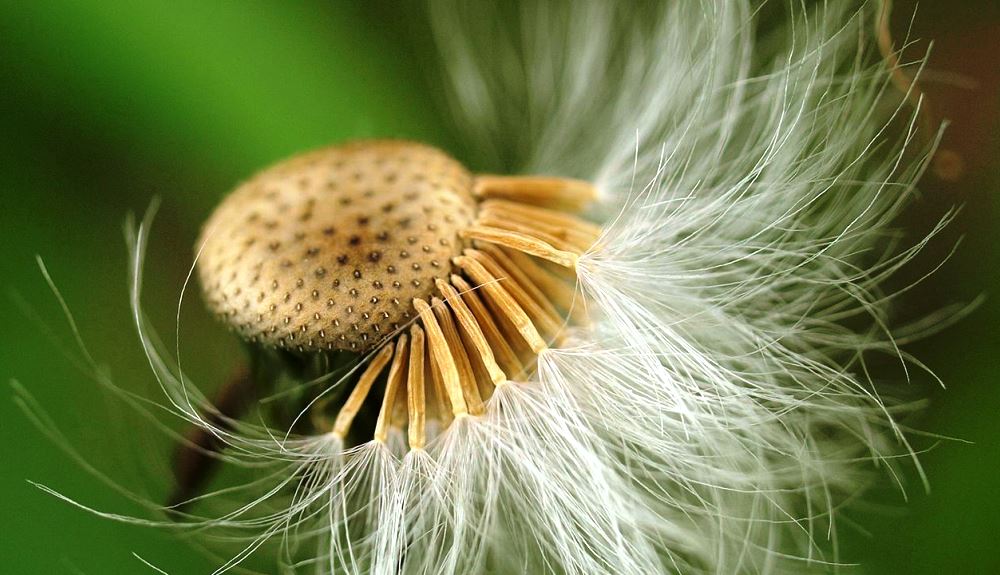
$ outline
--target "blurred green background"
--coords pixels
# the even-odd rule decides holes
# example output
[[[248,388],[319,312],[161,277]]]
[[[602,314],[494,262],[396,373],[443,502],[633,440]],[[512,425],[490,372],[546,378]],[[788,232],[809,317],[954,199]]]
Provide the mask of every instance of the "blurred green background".
[[[127,307],[126,255],[120,227],[127,212],[142,212],[156,195],[164,201],[153,232],[145,298],[152,321],[169,334],[198,227],[222,193],[259,168],[296,152],[352,137],[415,137],[462,155],[440,121],[427,37],[390,3],[129,2],[50,0],[0,3],[0,285],[0,376],[22,381],[77,443],[82,454],[132,487],[149,486],[146,494],[159,498],[168,483],[165,441],[86,380],[59,348],[72,349],[71,336],[34,262],[40,253],[72,309],[94,356],[130,388],[156,393],[132,330]],[[841,558],[873,574],[1000,573],[1000,258],[996,223],[1000,167],[1000,2],[986,1],[925,2],[912,22],[911,38],[936,40],[924,87],[936,116],[953,122],[943,145],[962,160],[929,173],[905,225],[922,230],[952,204],[966,205],[956,223],[925,257],[928,266],[963,235],[961,249],[938,273],[903,300],[903,314],[912,315],[988,293],[986,303],[956,327],[910,348],[944,379],[947,391],[923,380],[912,383],[913,397],[930,396],[930,406],[912,426],[971,443],[924,438],[917,445],[934,448],[921,457],[933,490],[926,494],[912,469],[904,479],[909,503],[891,485],[876,490],[841,519]],[[98,508],[127,513],[140,511],[78,467],[28,423],[6,392],[0,410],[0,573],[152,573],[132,556],[133,551],[172,573],[210,572],[217,563],[163,532],[101,520],[41,493],[25,480],[39,480]],[[184,363],[191,377],[211,387],[239,360],[240,349],[201,310],[196,293],[181,311]],[[898,2],[893,25],[900,36],[910,27],[915,2]]]

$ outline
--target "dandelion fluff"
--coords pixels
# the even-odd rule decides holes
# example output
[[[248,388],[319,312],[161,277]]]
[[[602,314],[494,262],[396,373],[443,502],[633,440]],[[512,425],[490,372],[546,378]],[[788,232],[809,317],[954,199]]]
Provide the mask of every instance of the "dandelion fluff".
[[[835,566],[837,510],[871,481],[870,464],[891,466],[910,451],[893,417],[899,409],[869,377],[865,359],[872,351],[897,355],[905,372],[910,361],[894,344],[883,283],[928,241],[901,247],[890,225],[913,191],[928,154],[904,94],[897,93],[872,37],[879,3],[829,2],[812,8],[703,0],[640,5],[597,2],[502,5],[440,1],[429,6],[456,129],[473,165],[518,176],[476,175],[432,148],[408,143],[364,142],[303,155],[258,176],[229,199],[205,229],[196,265],[210,308],[283,370],[268,393],[299,399],[291,417],[239,418],[218,407],[186,377],[142,311],[143,264],[150,220],[129,228],[134,322],[166,401],[161,408],[198,430],[183,450],[248,471],[250,480],[212,492],[193,493],[164,509],[170,520],[101,516],[213,535],[229,552],[215,573],[227,572],[265,549],[283,573],[796,573]],[[378,177],[382,191],[303,199],[320,170],[344,168],[360,183]],[[396,224],[424,226],[400,250],[378,217],[411,209]],[[310,232],[338,238],[359,250],[330,255],[307,244]],[[438,186],[434,198],[411,196],[396,181],[409,177]],[[23,405],[45,429],[53,427],[22,389]],[[240,237],[233,221],[274,232]],[[274,254],[247,268],[241,258],[257,253]],[[101,381],[133,405],[129,392]]]

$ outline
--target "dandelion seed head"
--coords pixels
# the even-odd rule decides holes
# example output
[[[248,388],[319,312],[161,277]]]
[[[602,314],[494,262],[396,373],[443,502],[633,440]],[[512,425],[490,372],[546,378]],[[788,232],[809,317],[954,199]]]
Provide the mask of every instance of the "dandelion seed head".
[[[574,264],[600,234],[597,227],[571,214],[595,195],[589,183],[560,178],[473,175],[443,152],[422,144],[394,141],[353,142],[301,155],[265,170],[225,198],[204,227],[197,264],[207,304],[223,321],[249,341],[305,354],[330,351],[372,352],[343,403],[326,398],[307,408],[314,431],[347,440],[355,420],[383,387],[372,440],[420,449],[426,445],[428,417],[445,426],[453,418],[484,414],[484,400],[510,377],[529,377],[535,369],[535,356],[560,337],[570,305],[566,301]],[[543,269],[541,260],[569,269],[562,279]]]
[[[522,175],[473,174],[442,152],[420,144],[378,141],[349,144],[298,156],[260,174],[227,197],[203,229],[197,266],[208,307],[244,338],[320,359],[326,350],[357,351],[347,374],[331,370],[308,382],[290,378],[307,401],[295,423],[281,428],[226,416],[175,365],[142,309],[143,263],[150,222],[129,230],[132,308],[144,351],[167,399],[164,409],[225,446],[216,457],[255,470],[251,482],[197,497],[199,506],[222,500],[221,509],[185,518],[192,527],[222,529],[242,546],[217,572],[228,571],[265,546],[274,547],[283,571],[326,573],[797,573],[836,564],[835,535],[841,506],[871,480],[866,470],[912,454],[894,417],[900,410],[870,373],[867,356],[880,352],[920,366],[897,348],[882,285],[930,240],[901,249],[890,229],[926,163],[926,150],[914,151],[914,111],[892,91],[892,76],[867,37],[877,3],[824,2],[813,10],[789,2],[785,21],[768,28],[750,2],[525,4],[514,21],[495,7],[438,0],[431,10],[456,123],[471,153]]]
[[[451,258],[460,255],[464,244],[457,234],[473,222],[475,206],[471,191],[471,176],[460,164],[434,148],[409,142],[373,141],[334,147],[300,155],[275,165],[240,186],[221,203],[205,225],[198,268],[207,306],[243,337],[268,345],[315,350],[336,349],[363,351],[369,349],[413,315],[412,298],[430,298],[435,280],[452,272]]]

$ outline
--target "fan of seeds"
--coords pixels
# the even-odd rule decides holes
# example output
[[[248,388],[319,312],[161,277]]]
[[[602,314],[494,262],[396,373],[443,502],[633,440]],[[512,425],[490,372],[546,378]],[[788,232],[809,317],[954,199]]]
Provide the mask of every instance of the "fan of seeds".
[[[573,271],[577,258],[598,238],[599,228],[572,214],[593,198],[594,188],[586,182],[556,178],[471,175],[461,164],[433,147],[402,141],[364,141],[303,154],[269,168],[238,188],[222,202],[203,229],[198,269],[208,307],[249,342],[306,354],[340,350],[374,354],[334,419],[331,432],[343,438],[376,381],[389,366],[373,438],[385,442],[389,425],[407,428],[410,449],[424,448],[428,417],[447,425],[452,417],[481,414],[494,387],[533,372],[535,357],[558,337],[573,309]]]

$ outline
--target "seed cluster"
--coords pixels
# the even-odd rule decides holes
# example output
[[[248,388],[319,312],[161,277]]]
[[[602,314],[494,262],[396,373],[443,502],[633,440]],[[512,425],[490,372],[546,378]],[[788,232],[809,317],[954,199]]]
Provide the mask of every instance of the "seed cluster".
[[[372,351],[344,402],[331,414],[327,398],[309,407],[310,422],[346,442],[353,422],[381,382],[382,396],[372,440],[383,443],[404,437],[410,450],[424,449],[432,430],[446,428],[456,417],[483,415],[492,392],[535,371],[537,356],[560,341],[567,323],[587,324],[573,284],[577,262],[600,239],[601,229],[576,215],[597,193],[592,185],[584,181],[544,176],[470,175],[460,164],[436,149],[409,142],[369,141],[327,149],[292,158],[261,173],[227,197],[204,226],[198,268],[207,304],[226,323],[251,342],[309,353],[324,350]]]
[[[415,316],[412,300],[431,297],[437,279],[450,277],[453,257],[460,255],[466,246],[458,234],[473,223],[476,209],[470,174],[457,162],[434,148],[410,142],[370,141],[329,148],[296,157],[267,169],[236,189],[220,205],[203,228],[198,269],[208,307],[245,338],[264,344],[304,351],[369,349]]]

